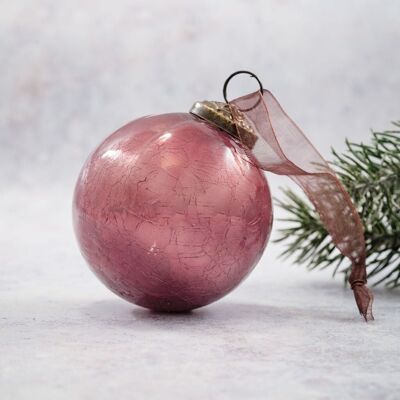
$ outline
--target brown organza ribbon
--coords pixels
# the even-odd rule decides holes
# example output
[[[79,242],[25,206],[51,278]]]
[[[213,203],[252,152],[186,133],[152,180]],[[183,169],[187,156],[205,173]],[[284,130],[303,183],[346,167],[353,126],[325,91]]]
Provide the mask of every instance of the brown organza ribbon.
[[[349,278],[349,282],[353,291],[358,308],[366,321],[373,320],[372,308],[373,298],[372,291],[366,286],[367,280],[365,260],[366,256],[363,225],[348,193],[328,164],[308,140],[300,129],[285,112],[272,94],[268,90],[263,90],[235,99],[229,103],[239,134],[244,118],[258,137],[252,151],[261,169],[283,175],[287,175],[301,187],[315,207],[326,229],[331,236],[334,243],[343,255],[349,258],[352,263],[352,271]]]

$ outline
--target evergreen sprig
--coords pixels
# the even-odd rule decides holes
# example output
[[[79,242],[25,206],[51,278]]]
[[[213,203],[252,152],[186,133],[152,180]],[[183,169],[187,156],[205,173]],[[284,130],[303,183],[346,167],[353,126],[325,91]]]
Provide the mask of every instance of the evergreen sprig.
[[[346,150],[342,155],[332,149],[333,157],[332,166],[352,198],[364,224],[367,256],[367,272],[374,285],[383,283],[388,287],[400,287],[400,121],[393,123],[393,130],[381,132],[373,132],[370,144],[346,142]],[[310,204],[290,189],[283,189],[284,195],[282,200],[276,200],[278,205],[287,212],[288,216],[282,219],[286,226],[278,231],[278,237],[274,242],[283,242],[287,247],[281,255],[285,257],[294,256],[297,263],[304,264],[310,269],[333,267],[333,276],[338,272],[343,273],[346,282],[349,275],[351,266],[349,260],[345,259],[333,244],[318,215]]]

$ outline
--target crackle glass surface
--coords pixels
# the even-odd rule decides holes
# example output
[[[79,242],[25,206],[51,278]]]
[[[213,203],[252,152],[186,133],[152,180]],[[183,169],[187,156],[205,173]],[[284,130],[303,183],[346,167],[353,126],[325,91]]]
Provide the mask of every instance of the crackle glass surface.
[[[127,300],[141,306],[160,311],[184,311],[203,306],[220,298],[237,286],[255,266],[262,254],[268,240],[272,224],[272,210],[270,192],[264,176],[244,149],[225,133],[188,114],[181,113],[146,117],[131,122],[110,136],[90,155],[81,172],[76,185],[73,207],[74,225],[81,251],[94,272],[111,290]]]

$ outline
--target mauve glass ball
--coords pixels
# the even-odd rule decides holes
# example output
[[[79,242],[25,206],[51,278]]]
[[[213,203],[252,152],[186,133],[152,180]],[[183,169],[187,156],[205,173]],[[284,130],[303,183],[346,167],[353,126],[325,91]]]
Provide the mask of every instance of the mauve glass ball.
[[[82,169],[76,185],[73,204],[74,226],[82,254],[94,272],[109,289],[128,301],[153,310],[175,312],[189,310],[206,305],[226,295],[246,277],[260,259],[269,237],[272,224],[272,208],[269,188],[264,176],[248,152],[226,133],[189,114],[176,113],[141,118],[126,125],[107,138],[89,157]]]

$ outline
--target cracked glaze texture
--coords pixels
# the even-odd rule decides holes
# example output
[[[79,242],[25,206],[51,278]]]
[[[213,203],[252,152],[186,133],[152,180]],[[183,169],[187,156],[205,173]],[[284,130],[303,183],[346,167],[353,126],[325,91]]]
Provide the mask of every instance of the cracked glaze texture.
[[[111,290],[127,300],[141,306],[160,311],[184,311],[206,305],[222,297],[238,285],[256,265],[266,245],[272,227],[272,207],[269,189],[263,174],[243,148],[226,134],[188,114],[181,113],[146,117],[131,122],[107,138],[86,161],[76,184],[73,209],[75,230],[83,255],[95,273]]]

